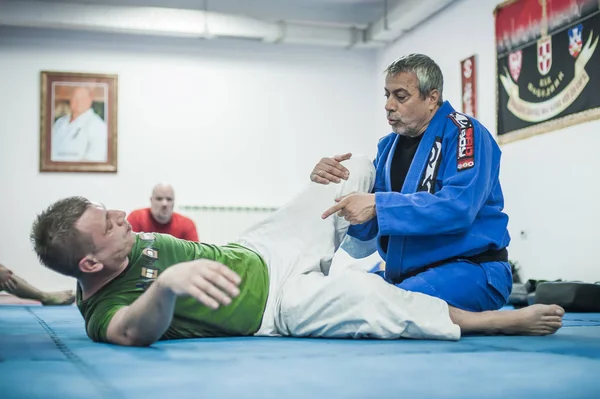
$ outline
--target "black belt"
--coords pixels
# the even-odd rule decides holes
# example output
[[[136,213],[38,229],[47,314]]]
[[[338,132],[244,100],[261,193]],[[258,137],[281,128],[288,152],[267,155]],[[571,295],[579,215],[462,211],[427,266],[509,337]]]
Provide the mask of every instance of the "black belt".
[[[508,262],[508,252],[506,247],[499,249],[490,249],[476,255],[470,256],[456,257],[437,262],[411,271],[393,280],[393,284],[398,284],[407,279],[415,276],[430,269],[452,262],[462,260],[466,260],[477,264],[489,262],[494,262],[498,261],[503,262]]]
[[[508,252],[506,248],[502,248],[497,250],[491,249],[484,252],[480,254],[468,257],[460,257],[455,259],[466,259],[474,263],[479,263],[494,262],[498,261],[503,262],[508,262]]]

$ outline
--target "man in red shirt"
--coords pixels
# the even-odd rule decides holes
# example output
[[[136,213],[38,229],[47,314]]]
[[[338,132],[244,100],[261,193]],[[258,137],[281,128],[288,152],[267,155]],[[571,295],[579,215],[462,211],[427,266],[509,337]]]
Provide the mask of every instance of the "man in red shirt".
[[[198,242],[199,239],[195,224],[192,220],[180,214],[173,211],[174,205],[174,191],[172,186],[167,184],[159,184],[154,187],[150,200],[152,207],[135,210],[128,215],[127,219],[135,232],[152,232],[168,234],[181,239]]]

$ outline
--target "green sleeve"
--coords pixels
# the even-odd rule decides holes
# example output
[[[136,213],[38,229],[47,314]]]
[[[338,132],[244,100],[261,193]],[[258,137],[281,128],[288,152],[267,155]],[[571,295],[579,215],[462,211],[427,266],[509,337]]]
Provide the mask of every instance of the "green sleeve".
[[[100,342],[108,342],[107,337],[107,331],[109,324],[116,312],[124,306],[128,306],[128,302],[126,299],[119,296],[110,296],[104,295],[103,299],[96,301],[96,305],[94,310],[90,312],[91,316],[86,324],[86,330],[88,335],[93,341]]]

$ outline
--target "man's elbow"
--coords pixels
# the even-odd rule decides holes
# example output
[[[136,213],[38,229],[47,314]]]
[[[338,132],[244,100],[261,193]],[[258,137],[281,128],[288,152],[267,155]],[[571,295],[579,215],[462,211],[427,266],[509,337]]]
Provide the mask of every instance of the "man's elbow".
[[[476,210],[471,207],[466,206],[464,207],[459,207],[452,212],[452,217],[447,222],[447,226],[451,227],[449,233],[454,233],[461,232],[467,230],[471,228],[474,222],[477,215]]]
[[[156,340],[133,339],[132,339],[128,339],[119,344],[123,346],[136,347],[148,347],[152,345]]]
[[[156,342],[159,338],[141,335],[131,331],[128,331],[118,336],[108,337],[108,342],[112,344],[123,346],[138,347],[147,347],[151,345]]]

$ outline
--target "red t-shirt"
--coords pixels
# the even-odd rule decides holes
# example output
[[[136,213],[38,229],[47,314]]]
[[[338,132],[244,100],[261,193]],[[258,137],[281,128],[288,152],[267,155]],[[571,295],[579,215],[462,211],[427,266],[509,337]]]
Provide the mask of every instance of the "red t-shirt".
[[[145,208],[136,210],[130,213],[127,218],[128,221],[131,225],[134,232],[152,232],[168,234],[178,238],[190,241],[199,242],[199,239],[195,224],[192,220],[180,214],[173,212],[171,221],[166,224],[159,223],[153,218],[149,208]]]

